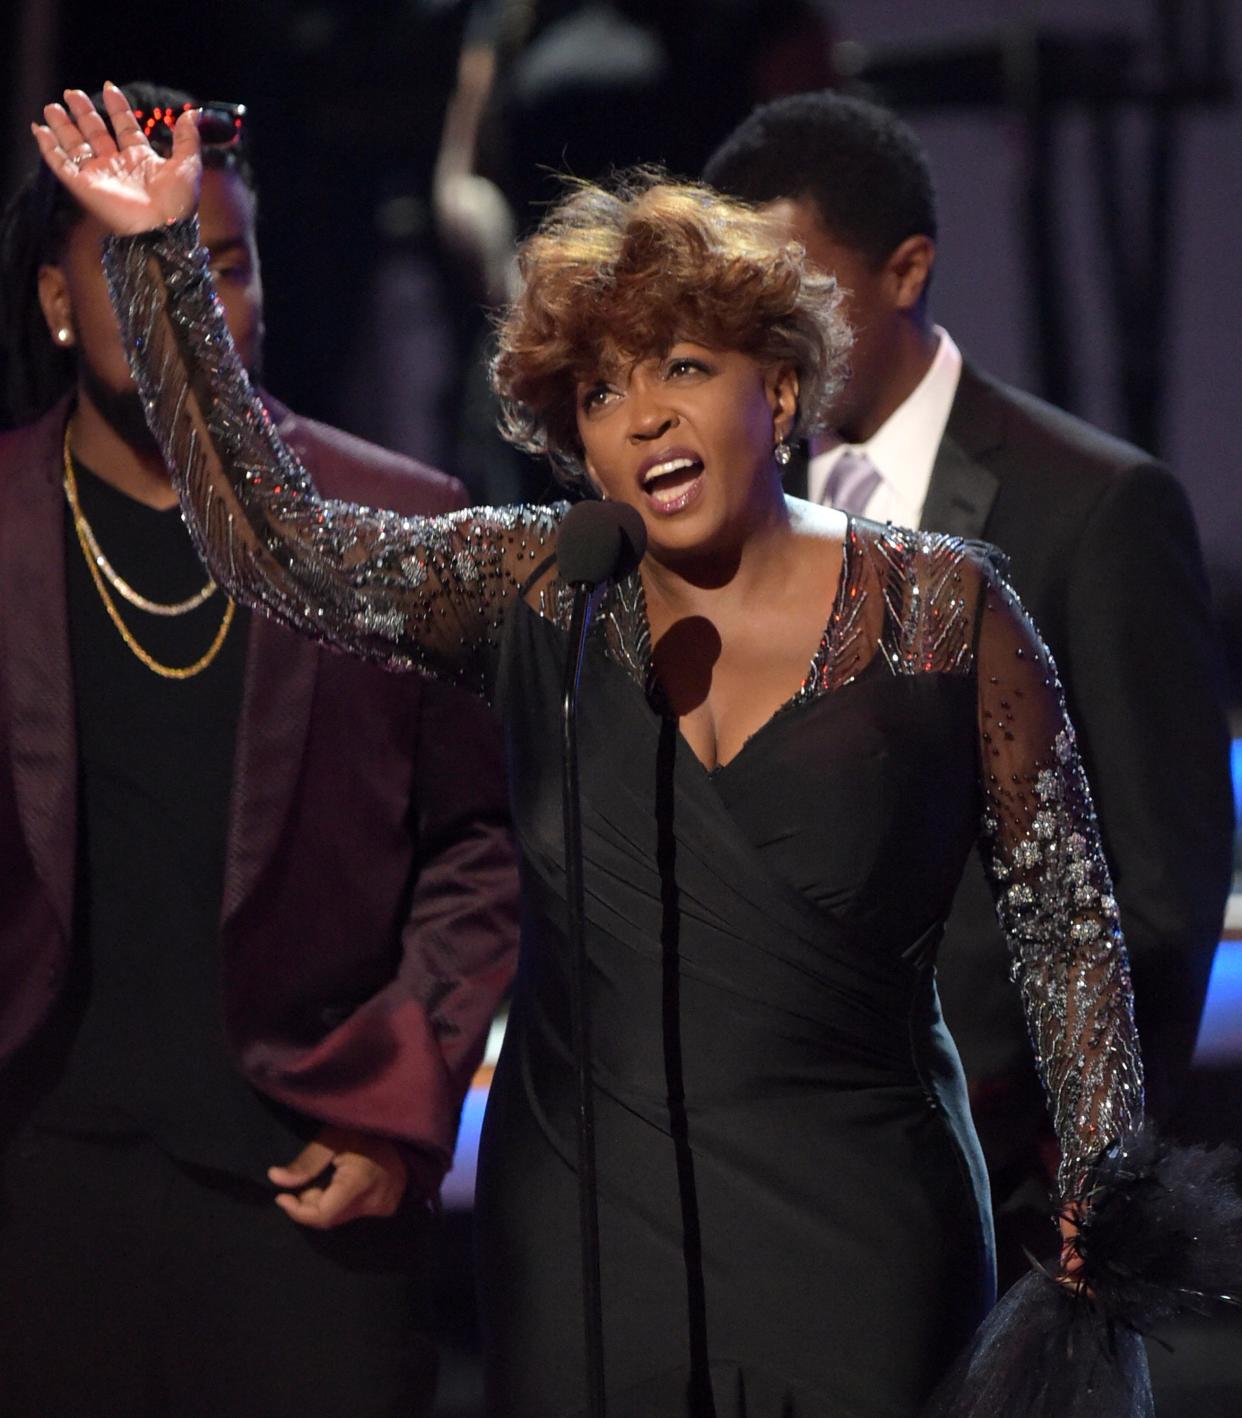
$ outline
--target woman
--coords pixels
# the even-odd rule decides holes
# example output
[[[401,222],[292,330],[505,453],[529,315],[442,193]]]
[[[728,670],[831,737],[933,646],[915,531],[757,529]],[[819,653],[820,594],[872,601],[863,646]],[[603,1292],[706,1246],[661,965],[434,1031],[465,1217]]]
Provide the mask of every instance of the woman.
[[[495,375],[513,439],[546,452],[598,494],[636,506],[650,533],[646,562],[604,600],[584,677],[580,733],[610,1414],[910,1418],[993,1300],[987,1193],[955,1053],[940,1021],[932,972],[938,933],[971,844],[982,833],[1062,1148],[1061,1195],[1067,1209],[1084,1198],[1095,1159],[1139,1120],[1142,1090],[1125,955],[1088,795],[1052,666],[1036,634],[982,551],[947,538],[879,527],[783,497],[778,469],[789,438],[822,419],[847,342],[831,281],[809,272],[758,215],[697,189],[655,184],[611,196],[588,188],[569,198],[523,251],[524,292],[503,326]],[[323,502],[254,399],[216,309],[193,225],[198,146],[192,116],[179,121],[169,161],[150,154],[118,91],[105,95],[117,141],[80,92],[47,110],[38,145],[80,202],[128,239],[110,243],[106,265],[148,410],[213,573],[238,597],[354,652],[463,679],[494,698],[507,724],[526,900],[524,958],[487,1121],[478,1206],[492,1413],[544,1418],[581,1412],[580,1319],[556,710],[566,649],[567,593],[552,560],[562,508],[486,510],[425,520]]]

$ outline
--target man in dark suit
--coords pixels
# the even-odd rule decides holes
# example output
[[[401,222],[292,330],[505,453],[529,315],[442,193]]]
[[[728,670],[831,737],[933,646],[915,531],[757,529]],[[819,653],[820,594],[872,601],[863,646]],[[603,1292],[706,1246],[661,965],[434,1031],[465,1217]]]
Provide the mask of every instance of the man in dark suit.
[[[39,169],[3,220],[4,388],[18,426],[0,436],[0,1415],[231,1415],[428,1414],[436,1375],[429,1314],[436,1191],[452,1156],[460,1107],[515,961],[516,882],[498,730],[485,709],[456,691],[343,658],[231,605],[203,576],[128,372],[100,267],[100,231]],[[219,108],[202,119],[207,155],[200,223],[232,335],[252,371],[260,358],[262,296],[254,234],[255,199],[237,114]],[[328,495],[434,515],[463,505],[454,481],[267,402],[273,418]],[[129,94],[159,135],[185,96],[134,85]]]
[[[928,315],[928,288],[935,259],[936,199],[925,155],[911,129],[878,105],[826,92],[782,100],[757,110],[722,145],[704,171],[709,184],[771,209],[813,260],[838,276],[856,336],[851,375],[836,412],[834,432],[814,439],[788,490],[866,516],[992,542],[1007,554],[1012,582],[1055,655],[1084,754],[1130,951],[1151,1110],[1166,1115],[1191,1056],[1230,881],[1232,820],[1227,737],[1212,616],[1193,517],[1179,483],[1150,456],[976,370]],[[970,1079],[975,1116],[992,1176],[1002,1285],[1024,1269],[1023,1246],[1047,1252],[1046,1183],[1055,1163],[1019,1006],[977,854],[956,898],[939,957],[939,991]]]

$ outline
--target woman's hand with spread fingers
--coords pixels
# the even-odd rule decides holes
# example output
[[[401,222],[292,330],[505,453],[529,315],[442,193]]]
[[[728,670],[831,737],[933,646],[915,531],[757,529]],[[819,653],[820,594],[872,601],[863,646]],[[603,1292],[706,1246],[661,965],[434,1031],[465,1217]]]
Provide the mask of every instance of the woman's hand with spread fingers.
[[[201,178],[200,142],[195,111],[183,113],[175,123],[171,154],[165,159],[154,151],[120,88],[111,83],[104,85],[104,104],[112,126],[112,132],[83,90],[65,90],[65,104],[48,104],[44,110],[45,123],[30,125],[45,162],[82,207],[118,236],[141,233],[191,216],[197,207]]]

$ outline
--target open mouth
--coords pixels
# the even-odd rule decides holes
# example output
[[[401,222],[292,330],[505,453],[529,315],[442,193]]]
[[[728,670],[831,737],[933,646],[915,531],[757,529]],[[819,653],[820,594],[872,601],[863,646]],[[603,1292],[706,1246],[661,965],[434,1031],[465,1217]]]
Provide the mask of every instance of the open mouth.
[[[682,510],[697,497],[702,488],[704,468],[698,457],[678,454],[654,464],[642,473],[641,486],[649,505],[657,512],[666,515]]]

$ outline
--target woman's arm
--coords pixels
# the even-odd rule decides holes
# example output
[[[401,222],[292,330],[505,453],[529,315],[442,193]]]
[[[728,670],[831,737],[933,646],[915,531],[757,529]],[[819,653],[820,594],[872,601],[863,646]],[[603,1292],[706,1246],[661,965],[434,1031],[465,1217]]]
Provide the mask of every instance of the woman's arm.
[[[429,519],[321,499],[296,456],[281,442],[232,347],[192,219],[148,233],[109,240],[104,263],[137,383],[199,548],[214,576],[237,598],[266,610],[304,633],[397,667],[417,666],[479,689],[505,608],[552,544],[559,512],[535,508],[479,509]]]
[[[1063,1208],[1080,1203],[1088,1190],[1092,1165],[1104,1150],[1131,1132],[1143,1118],[1143,1083],[1128,964],[1110,879],[1085,778],[1052,659],[1017,598],[1000,577],[987,570],[982,593],[977,656],[979,742],[984,803],[982,855],[995,892],[999,919],[1012,951],[1013,967],[1061,1150],[1058,1189]]]
[[[237,599],[266,610],[306,634],[397,667],[415,666],[482,690],[505,609],[552,547],[559,511],[521,508],[471,511],[434,518],[409,517],[321,499],[295,455],[281,442],[238,360],[213,289],[193,214],[201,169],[192,114],[179,121],[168,161],[153,154],[118,89],[108,89],[105,100],[118,138],[114,141],[84,94],[67,95],[73,119],[56,105],[47,110],[49,127],[36,131],[44,157],[78,199],[115,233],[105,248],[105,266],[136,381],[200,550],[217,580]]]

